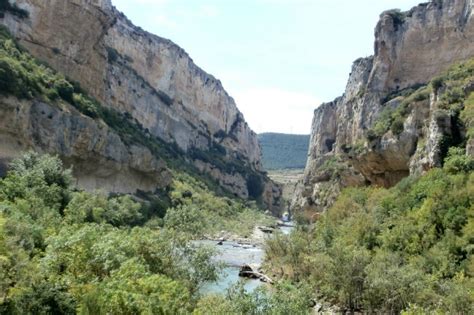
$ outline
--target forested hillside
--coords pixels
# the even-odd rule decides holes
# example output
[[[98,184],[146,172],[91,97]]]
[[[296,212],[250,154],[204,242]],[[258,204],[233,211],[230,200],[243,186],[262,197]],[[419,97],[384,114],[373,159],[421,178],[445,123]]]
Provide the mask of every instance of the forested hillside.
[[[309,142],[309,135],[298,135],[274,133],[263,133],[258,135],[258,138],[262,149],[263,165],[266,170],[289,169],[300,169],[304,168],[306,164]]]

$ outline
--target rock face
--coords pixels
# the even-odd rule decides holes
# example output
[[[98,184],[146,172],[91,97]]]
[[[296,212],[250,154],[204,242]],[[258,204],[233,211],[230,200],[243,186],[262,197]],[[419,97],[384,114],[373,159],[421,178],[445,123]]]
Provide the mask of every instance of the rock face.
[[[70,106],[61,109],[38,101],[19,101],[15,98],[0,98],[0,163],[17,156],[27,150],[33,149],[39,152],[53,152],[60,155],[66,164],[73,167],[73,173],[79,186],[89,190],[102,190],[107,192],[130,193],[138,190],[151,191],[168,185],[171,180],[171,175],[167,169],[165,162],[153,156],[148,149],[140,146],[126,146],[117,135],[104,124],[100,124],[95,120],[80,114]]]
[[[25,47],[36,57],[46,62],[55,69],[81,84],[84,89],[104,105],[129,114],[153,135],[169,143],[173,143],[188,154],[196,150],[209,151],[217,144],[226,149],[222,158],[227,161],[238,161],[252,172],[261,174],[261,153],[256,135],[248,126],[233,100],[224,89],[220,81],[198,68],[184,50],[168,40],[148,33],[135,26],[107,0],[15,0],[17,5],[29,12],[29,19],[23,20],[8,14],[0,21],[6,25],[20,42]],[[204,162],[194,158],[199,167],[205,170],[225,187],[241,197],[249,196],[246,174],[228,174],[224,170],[209,171],[213,166],[202,167]],[[265,187],[264,201],[270,206],[278,205],[279,189],[270,183],[271,188]],[[262,175],[265,182],[269,183],[268,179]]]
[[[469,0],[444,0],[421,4],[407,12],[389,11],[382,13],[375,30],[374,57],[355,60],[344,95],[329,103],[323,104],[315,110],[307,165],[304,179],[292,204],[295,210],[323,211],[330,205],[342,187],[372,184],[389,187],[411,173],[423,171],[440,164],[440,138],[452,131],[450,118],[436,113],[437,94],[433,92],[430,98],[417,101],[403,124],[403,131],[398,135],[388,132],[379,138],[367,140],[367,131],[372,128],[384,109],[389,107],[397,108],[401,102],[396,98],[387,102],[387,96],[428,83],[434,77],[444,71],[454,63],[467,60],[474,56],[474,31],[473,2]],[[467,151],[472,153],[472,145],[468,144]],[[338,169],[334,170],[334,164],[338,164]]]

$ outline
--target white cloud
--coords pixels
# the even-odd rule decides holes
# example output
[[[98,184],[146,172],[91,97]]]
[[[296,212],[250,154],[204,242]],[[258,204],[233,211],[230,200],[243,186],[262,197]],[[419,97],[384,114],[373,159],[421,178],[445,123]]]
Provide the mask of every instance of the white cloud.
[[[239,91],[233,93],[238,107],[243,113],[247,122],[253,130],[259,133],[264,132],[276,132],[302,134],[310,134],[311,124],[314,109],[320,105],[320,100],[315,96],[303,93],[284,90],[273,88],[253,88]]]

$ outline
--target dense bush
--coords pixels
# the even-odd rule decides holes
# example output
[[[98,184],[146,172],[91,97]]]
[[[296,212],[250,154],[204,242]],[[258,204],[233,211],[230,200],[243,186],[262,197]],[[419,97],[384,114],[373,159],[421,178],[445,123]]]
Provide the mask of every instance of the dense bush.
[[[241,283],[230,288],[225,295],[215,295],[207,296],[200,300],[193,314],[200,315],[214,314],[218,315],[222,314],[235,315],[247,314],[266,315],[309,314],[311,305],[311,295],[307,288],[299,286],[295,286],[285,282],[280,282],[270,290],[261,287],[252,292],[247,292]]]
[[[406,309],[408,314],[417,310],[416,314],[435,313],[469,314],[474,312],[474,251],[474,178],[473,157],[467,156],[462,149],[451,148],[445,162],[444,168],[432,170],[422,177],[408,177],[391,189],[373,188],[351,188],[344,191],[333,205],[310,230],[298,229],[289,236],[277,235],[266,244],[267,268],[296,282],[309,284],[320,299],[352,311],[359,310],[377,313],[399,313]]]
[[[100,314],[111,313],[118,314],[191,312],[198,297],[198,290],[205,281],[216,280],[218,268],[211,260],[212,251],[203,247],[195,248],[188,241],[192,235],[180,229],[160,229],[136,226],[141,220],[140,206],[129,197],[119,197],[107,198],[101,195],[73,191],[71,185],[72,177],[57,158],[30,153],[12,163],[10,172],[0,183],[0,313],[19,314],[73,313]]]
[[[172,228],[191,232],[195,235],[212,235],[224,230],[242,236],[249,236],[256,225],[267,225],[273,222],[271,218],[266,216],[259,210],[254,207],[250,207],[235,199],[218,197],[215,193],[209,190],[207,186],[188,175],[183,173],[180,173],[175,175],[170,194],[172,204],[172,208],[168,210],[165,219],[165,226]]]
[[[403,25],[406,19],[406,15],[398,9],[393,9],[395,10],[388,11],[387,13],[392,19],[395,30],[398,30],[401,25]]]

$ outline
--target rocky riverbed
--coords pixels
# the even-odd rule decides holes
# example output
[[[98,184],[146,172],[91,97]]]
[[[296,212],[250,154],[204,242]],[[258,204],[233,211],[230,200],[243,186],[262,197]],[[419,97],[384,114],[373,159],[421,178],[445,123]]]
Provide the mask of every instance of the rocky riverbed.
[[[223,231],[218,237],[211,239],[197,241],[195,243],[210,246],[217,246],[218,252],[214,259],[224,264],[224,268],[220,277],[217,282],[210,283],[202,288],[202,294],[221,293],[225,293],[227,289],[239,281],[243,281],[246,290],[251,291],[263,284],[268,283],[272,280],[259,271],[264,258],[264,253],[263,246],[265,239],[277,231],[288,234],[293,227],[291,224],[284,224],[280,222],[272,227],[256,227],[249,238],[242,238],[231,235]],[[246,270],[245,277],[239,276],[239,272],[243,276],[242,269]]]

